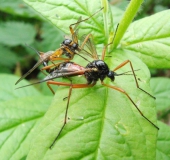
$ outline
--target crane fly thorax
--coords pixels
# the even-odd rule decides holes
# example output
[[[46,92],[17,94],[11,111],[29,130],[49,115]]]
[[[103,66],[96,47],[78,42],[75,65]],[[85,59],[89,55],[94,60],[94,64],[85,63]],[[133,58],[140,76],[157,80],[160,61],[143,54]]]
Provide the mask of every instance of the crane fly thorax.
[[[85,74],[85,76],[89,84],[93,82],[95,82],[99,80],[99,78],[102,82],[105,79],[109,72],[109,70],[108,66],[104,61],[100,60],[94,60],[94,61],[89,63],[86,67],[87,69],[91,69],[90,71],[86,71]]]
[[[71,59],[72,59],[74,55],[76,50],[78,50],[79,46],[79,45],[70,39],[65,39],[61,44],[62,50],[63,48],[63,53],[61,54],[65,55],[65,56],[70,58]]]
[[[73,41],[70,39],[66,39],[62,42],[61,46],[66,46],[70,48],[68,49],[72,49],[70,50],[74,51],[77,49],[78,49],[78,44]]]

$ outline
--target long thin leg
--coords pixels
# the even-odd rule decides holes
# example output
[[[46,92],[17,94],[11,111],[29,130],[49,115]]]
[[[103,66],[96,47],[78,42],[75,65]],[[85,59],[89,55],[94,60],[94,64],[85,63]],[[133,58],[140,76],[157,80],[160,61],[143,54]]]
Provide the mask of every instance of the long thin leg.
[[[70,89],[69,90],[67,104],[65,112],[64,121],[64,122],[60,130],[54,140],[50,146],[50,148],[51,150],[54,145],[56,141],[60,135],[65,126],[67,122],[67,117],[69,104],[72,91],[72,84],[71,86],[72,82],[70,85]]]
[[[149,95],[151,97],[155,99],[156,99],[156,98],[141,88],[140,88],[135,74],[132,64],[130,60],[127,60],[123,62],[114,69],[113,71],[115,71],[121,68],[127,64],[129,63],[134,77],[137,88]]]
[[[107,47],[113,43],[116,36],[116,34],[118,29],[119,23],[116,28],[114,36],[112,41],[110,41],[112,42],[104,46],[102,53],[101,60],[105,61],[104,60],[105,56],[107,48]]]
[[[128,98],[133,104],[141,115],[143,117],[151,124],[156,128],[159,130],[159,128],[145,116],[143,114],[141,111],[134,102],[128,94],[122,89],[115,86],[108,85],[103,82],[101,82],[101,84],[107,87],[111,88],[120,92],[126,95]]]
[[[60,135],[65,126],[67,122],[67,117],[69,104],[72,91],[73,88],[88,88],[92,87],[97,83],[89,84],[90,85],[86,84],[76,84],[68,83],[58,82],[52,81],[48,81],[47,84],[52,92],[55,92],[51,90],[51,88],[50,84],[57,85],[68,86],[70,87],[68,97],[67,104],[65,112],[64,121],[63,125],[57,135],[50,147],[51,150],[54,145],[56,141]]]
[[[103,9],[105,7],[102,7],[102,8],[87,18],[79,21],[73,24],[72,24],[69,26],[71,34],[73,35],[74,33],[74,28],[73,30],[72,26],[80,23],[84,21],[86,21],[92,17]]]
[[[46,66],[40,69],[43,70],[47,70],[53,68],[51,67],[56,67],[62,63],[64,62],[59,62],[61,63],[56,63]],[[65,59],[65,61],[66,61],[66,60]]]

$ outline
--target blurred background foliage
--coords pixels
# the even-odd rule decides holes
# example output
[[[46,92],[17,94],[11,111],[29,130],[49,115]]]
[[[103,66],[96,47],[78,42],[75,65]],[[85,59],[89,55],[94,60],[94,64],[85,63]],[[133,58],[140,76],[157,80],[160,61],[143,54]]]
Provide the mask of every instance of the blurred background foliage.
[[[37,61],[38,57],[34,50],[30,49],[26,44],[40,51],[45,52],[57,49],[60,45],[64,38],[64,34],[58,29],[27,5],[21,0],[17,0],[13,1],[9,0],[0,0],[0,62],[0,74],[4,73],[16,75],[20,77],[22,74],[27,72]],[[170,0],[146,0],[143,4],[135,19],[136,20],[170,8]],[[168,105],[165,109],[158,109],[158,119],[170,124],[170,110]],[[170,69],[155,69],[150,69],[152,77],[170,77]],[[109,0],[110,4],[116,6],[121,10],[125,10],[129,1],[127,0]],[[37,79],[41,79],[43,75],[40,72],[38,68],[34,72],[27,77],[28,80],[33,81]],[[43,94],[48,95],[52,95],[45,83],[38,86],[38,88]],[[161,79],[157,81],[159,82],[165,81],[170,82],[166,79]],[[165,101],[163,100],[157,103],[161,106]],[[153,91],[155,89],[151,79],[151,87],[153,87]],[[169,94],[168,87],[167,90],[164,94]],[[161,83],[160,85],[159,92],[161,89]],[[169,100],[166,105],[170,104]]]

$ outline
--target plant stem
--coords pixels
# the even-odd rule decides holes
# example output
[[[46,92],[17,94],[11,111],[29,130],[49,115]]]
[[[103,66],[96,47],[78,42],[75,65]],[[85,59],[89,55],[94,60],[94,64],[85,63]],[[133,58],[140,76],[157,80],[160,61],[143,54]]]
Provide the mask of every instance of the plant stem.
[[[144,0],[131,0],[124,14],[122,19],[121,20],[119,24],[119,27],[117,31],[115,39],[113,43],[113,45],[114,47],[112,48],[116,48],[117,47],[125,32],[130,24],[134,18],[137,12],[143,1]]]

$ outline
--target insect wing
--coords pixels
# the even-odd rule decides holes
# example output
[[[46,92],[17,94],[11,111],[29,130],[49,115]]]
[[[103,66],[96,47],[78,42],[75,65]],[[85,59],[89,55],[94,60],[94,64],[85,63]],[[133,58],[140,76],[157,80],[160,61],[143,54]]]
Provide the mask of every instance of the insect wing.
[[[49,56],[50,56],[55,52],[53,51],[49,51],[40,55],[40,60],[32,67],[34,68],[32,68],[19,79],[15,84],[16,85],[17,84],[26,77],[32,72],[40,65],[45,61],[47,60]]]
[[[89,56],[96,60],[99,59],[97,53],[94,43],[92,37],[88,38],[88,39],[85,44],[85,46],[82,50],[81,53],[87,54]],[[83,35],[81,38],[81,42],[83,43],[85,41],[86,37],[86,35]]]
[[[61,66],[59,66],[52,72],[48,75],[42,80],[28,85],[22,86],[15,89],[17,89],[29,86],[36,84],[42,83],[47,81],[55,79],[55,78],[66,77],[74,76],[83,75],[85,71],[89,70],[87,69],[86,69],[83,67],[77,64],[71,63],[73,62],[69,62],[65,63],[65,62],[61,64],[59,65]],[[64,66],[61,65],[65,64],[64,65]]]
[[[72,38],[73,42],[78,44],[78,30],[79,29],[75,30],[72,36]]]
[[[77,72],[77,71],[81,71],[85,69],[85,68],[77,64],[70,62],[66,62],[61,63],[57,68],[56,66],[56,69],[43,79],[49,79],[47,80],[61,77],[68,76],[69,78],[71,72],[71,76],[75,73],[76,76]],[[83,71],[82,73],[84,73]]]

